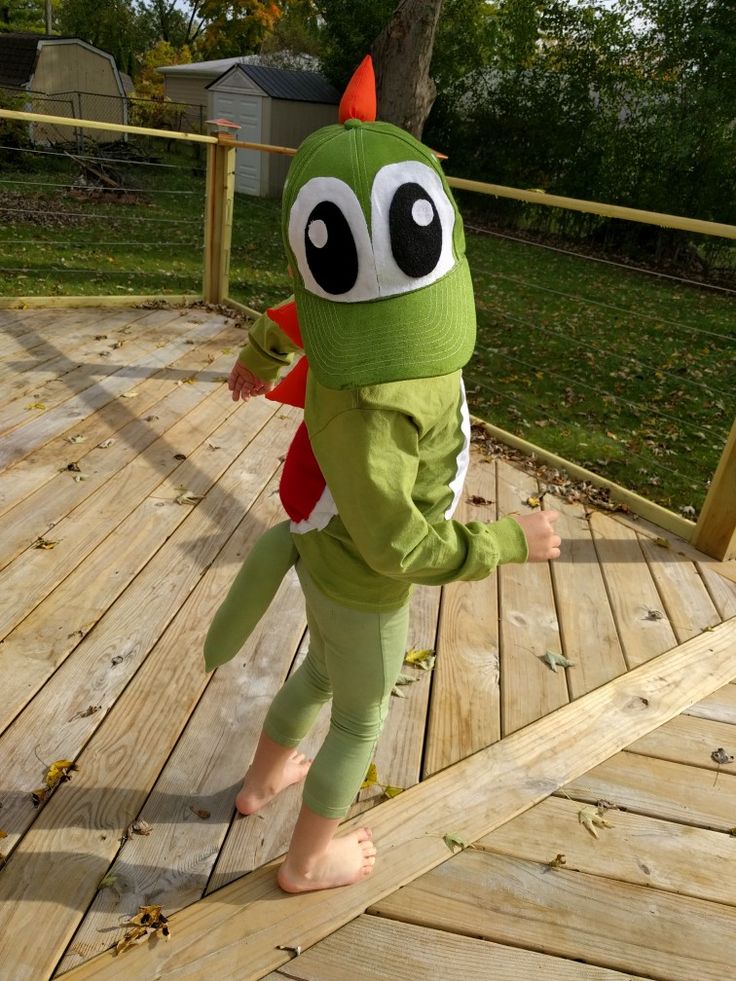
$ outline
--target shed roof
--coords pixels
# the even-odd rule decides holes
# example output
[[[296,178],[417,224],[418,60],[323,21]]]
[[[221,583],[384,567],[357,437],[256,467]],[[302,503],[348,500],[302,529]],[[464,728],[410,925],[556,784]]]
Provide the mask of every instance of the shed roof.
[[[157,71],[164,75],[174,75],[197,76],[213,80],[220,77],[226,71],[238,64],[247,64],[259,57],[255,55],[240,56],[185,64],[158,67]]]
[[[39,43],[67,43],[72,42],[108,57],[117,71],[114,59],[109,53],[75,36],[53,35],[25,32],[0,33],[0,86],[23,87],[29,83],[35,71]]]
[[[21,87],[29,81],[33,73],[36,61],[38,42],[46,36],[23,32],[10,32],[0,35],[0,84]]]
[[[339,104],[340,94],[323,76],[315,72],[278,68],[269,66],[241,63],[230,68],[206,87],[211,88],[227,75],[235,71],[241,72],[247,76],[269,96],[278,100],[299,101],[326,104]]]

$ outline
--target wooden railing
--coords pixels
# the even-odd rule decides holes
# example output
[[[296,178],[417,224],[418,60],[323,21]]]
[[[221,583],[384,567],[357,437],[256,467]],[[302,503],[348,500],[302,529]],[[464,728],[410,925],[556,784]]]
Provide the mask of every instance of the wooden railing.
[[[238,127],[223,120],[211,121],[212,135],[185,133],[0,109],[0,118],[94,130],[112,131],[142,136],[207,144],[207,159],[202,297],[206,302],[223,303],[253,313],[229,297],[229,273],[235,187],[235,152],[240,148],[292,156],[296,151],[291,148],[235,140],[231,132]],[[735,420],[713,479],[697,524],[591,472],[496,427],[489,427],[499,438],[579,477],[609,488],[613,496],[663,527],[679,535],[703,552],[720,560],[736,559],[736,424]],[[551,195],[535,190],[522,190],[458,178],[448,177],[449,186],[478,193],[642,223],[732,239],[736,239],[736,226]],[[131,302],[146,297],[94,297],[97,302]],[[76,297],[65,300],[89,304],[91,297]],[[40,305],[45,300],[58,302],[60,297],[36,298]]]

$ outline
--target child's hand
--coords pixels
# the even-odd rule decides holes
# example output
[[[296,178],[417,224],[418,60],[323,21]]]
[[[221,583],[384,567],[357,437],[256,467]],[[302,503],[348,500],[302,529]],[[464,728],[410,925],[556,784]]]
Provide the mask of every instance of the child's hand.
[[[251,370],[237,360],[228,379],[228,387],[232,394],[233,401],[237,401],[242,398],[245,402],[253,396],[268,393],[274,386],[274,382],[264,381],[255,376]]]
[[[554,531],[554,524],[560,516],[559,512],[553,511],[540,511],[519,515],[513,515],[514,519],[520,524],[525,534],[528,545],[528,561],[537,562],[558,558],[560,554],[561,539]]]

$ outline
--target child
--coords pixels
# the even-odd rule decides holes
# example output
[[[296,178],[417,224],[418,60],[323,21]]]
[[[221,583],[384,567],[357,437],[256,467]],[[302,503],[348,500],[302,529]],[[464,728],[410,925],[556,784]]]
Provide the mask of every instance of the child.
[[[214,621],[204,649],[209,668],[235,654],[287,568],[294,563],[306,598],[310,645],[306,659],[275,697],[236,805],[241,814],[253,814],[288,785],[304,780],[303,803],[278,881],[286,892],[302,892],[350,884],[371,874],[377,853],[368,828],[335,838],[371,760],[406,649],[411,583],[439,585],[460,579],[481,579],[503,562],[545,561],[559,556],[560,538],[554,533],[555,511],[508,517],[494,524],[453,522],[469,458],[469,421],[460,371],[471,355],[475,337],[474,305],[460,216],[433,153],[399,128],[376,122],[372,67],[366,58],[341,102],[340,123],[310,135],[294,157],[283,199],[284,238],[295,282],[295,301],[269,311],[254,326],[228,380],[233,400],[259,395],[304,406],[305,415],[285,462],[280,494],[291,523],[275,526],[255,547]],[[313,764],[296,750],[324,703],[332,699],[331,728]],[[271,384],[280,370],[302,346],[307,354],[273,392]]]

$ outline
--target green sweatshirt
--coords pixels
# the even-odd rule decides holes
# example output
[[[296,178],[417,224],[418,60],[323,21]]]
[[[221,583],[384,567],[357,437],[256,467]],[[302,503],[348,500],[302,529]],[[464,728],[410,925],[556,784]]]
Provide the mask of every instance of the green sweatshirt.
[[[368,610],[397,608],[407,601],[412,583],[438,585],[453,581],[483,579],[501,563],[526,561],[527,545],[522,528],[512,517],[493,523],[455,521],[450,517],[460,497],[468,450],[467,414],[460,371],[437,377],[394,382],[346,390],[327,389],[309,375],[304,416],[312,447],[326,482],[335,512],[323,529],[300,532],[300,526],[292,525],[294,543],[314,582],[330,598],[349,607]],[[251,329],[249,344],[238,359],[263,380],[271,380],[293,355],[294,346],[264,314]]]

